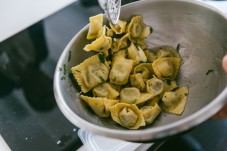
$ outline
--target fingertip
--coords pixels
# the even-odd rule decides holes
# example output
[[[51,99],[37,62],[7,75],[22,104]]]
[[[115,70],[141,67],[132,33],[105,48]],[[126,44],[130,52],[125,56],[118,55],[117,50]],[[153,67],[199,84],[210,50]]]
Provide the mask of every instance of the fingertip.
[[[227,55],[225,55],[222,60],[222,66],[225,72],[227,72]]]

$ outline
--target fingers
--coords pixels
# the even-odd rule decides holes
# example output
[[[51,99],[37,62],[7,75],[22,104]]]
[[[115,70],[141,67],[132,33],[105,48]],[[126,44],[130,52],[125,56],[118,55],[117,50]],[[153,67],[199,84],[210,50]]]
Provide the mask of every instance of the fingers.
[[[225,55],[222,60],[222,66],[225,72],[227,72],[227,55]]]
[[[213,116],[214,119],[218,119],[227,118],[227,105],[225,105],[217,114]]]
[[[227,118],[227,103],[218,113],[213,116],[214,120],[215,119]],[[222,60],[222,66],[225,72],[227,72],[227,55],[225,55]]]

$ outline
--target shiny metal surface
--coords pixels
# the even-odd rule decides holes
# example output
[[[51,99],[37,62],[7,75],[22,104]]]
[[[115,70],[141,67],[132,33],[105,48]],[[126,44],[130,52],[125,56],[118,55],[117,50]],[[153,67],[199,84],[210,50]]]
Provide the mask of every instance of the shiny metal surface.
[[[154,124],[138,130],[126,130],[116,125],[112,120],[108,119],[99,118],[78,98],[79,88],[73,86],[72,81],[68,78],[62,80],[62,77],[68,76],[58,69],[65,66],[69,72],[70,68],[81,62],[91,54],[83,51],[83,47],[88,43],[86,37],[88,25],[77,34],[69,43],[66,47],[61,56],[56,67],[54,82],[54,91],[58,106],[66,117],[74,124],[79,127],[90,131],[94,133],[110,137],[133,141],[152,141],[185,131],[205,121],[217,112],[226,103],[227,97],[227,90],[226,86],[227,78],[221,67],[221,59],[227,52],[227,18],[217,10],[212,7],[198,1],[176,0],[149,0],[132,3],[122,7],[120,19],[127,20],[133,15],[138,14],[142,14],[144,18],[144,22],[152,26],[154,31],[150,37],[146,41],[150,48],[166,45],[175,47],[179,42],[181,46],[180,53],[183,57],[184,63],[181,68],[178,78],[178,82],[180,86],[189,86],[189,96],[185,110],[181,116],[171,115],[163,112],[158,118]],[[69,52],[71,52],[71,60],[68,61]]]
[[[115,25],[115,23],[116,25],[119,19],[121,8],[121,0],[98,0],[98,2],[100,6],[103,10],[105,13],[107,17],[110,21],[111,23]]]

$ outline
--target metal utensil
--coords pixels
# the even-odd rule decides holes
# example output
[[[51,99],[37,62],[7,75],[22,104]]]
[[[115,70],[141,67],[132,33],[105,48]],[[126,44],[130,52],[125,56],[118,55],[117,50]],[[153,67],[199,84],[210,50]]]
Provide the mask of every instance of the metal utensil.
[[[121,0],[98,0],[100,6],[104,11],[104,12],[107,16],[107,17],[111,22],[112,24],[116,25],[119,19],[121,7]]]
[[[137,130],[127,130],[118,125],[108,118],[100,118],[93,113],[85,103],[78,96],[80,88],[72,86],[73,82],[70,79],[62,80],[61,79],[65,72],[59,71],[59,67],[65,67],[70,73],[70,68],[82,62],[92,54],[83,51],[83,47],[90,42],[86,38],[89,25],[85,27],[77,34],[71,40],[62,53],[57,65],[54,80],[54,90],[57,103],[60,109],[67,119],[77,126],[97,134],[109,137],[133,141],[152,141],[184,132],[197,125],[203,122],[219,111],[223,107],[227,100],[227,75],[223,70],[221,66],[221,59],[227,52],[227,17],[218,10],[202,2],[197,1],[179,0],[143,0],[123,6],[121,10],[121,16],[122,20],[129,20],[133,15],[138,14],[143,15],[144,22],[149,25],[154,29],[152,34],[145,41],[150,48],[166,45],[176,47],[179,42],[180,46],[179,52],[184,60],[184,64],[181,67],[177,81],[179,86],[187,86],[189,90],[188,100],[184,111],[181,117],[163,112],[156,120],[153,124]],[[69,52],[71,55],[72,61],[68,62]]]

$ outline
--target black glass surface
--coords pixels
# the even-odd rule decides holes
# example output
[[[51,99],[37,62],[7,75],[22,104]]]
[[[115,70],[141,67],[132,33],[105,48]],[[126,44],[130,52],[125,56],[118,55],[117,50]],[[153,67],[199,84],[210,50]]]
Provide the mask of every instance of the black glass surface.
[[[0,43],[0,134],[5,140],[9,146],[14,151],[76,151],[82,144],[77,134],[78,128],[68,121],[61,112],[56,104],[53,92],[53,76],[57,62],[64,48],[73,36],[88,23],[88,17],[102,12],[98,6],[96,1],[81,0],[48,17],[10,38]],[[160,150],[170,149],[177,150],[214,150],[227,151],[227,121],[225,120],[209,120],[200,125],[188,133],[171,139],[166,140],[166,142]],[[180,142],[182,145],[176,148],[176,144]],[[124,4],[133,0],[123,1]]]

